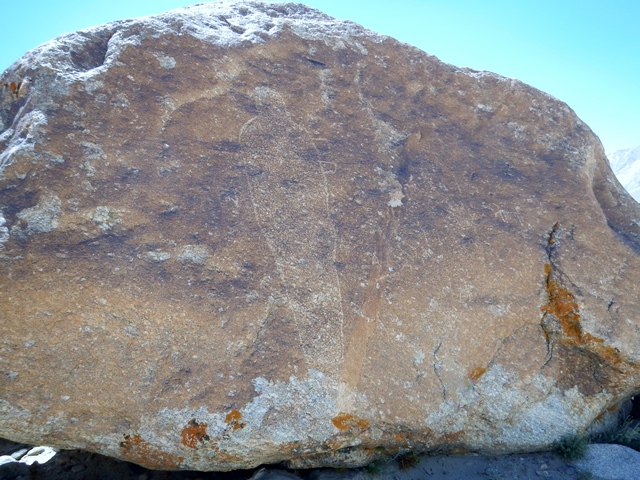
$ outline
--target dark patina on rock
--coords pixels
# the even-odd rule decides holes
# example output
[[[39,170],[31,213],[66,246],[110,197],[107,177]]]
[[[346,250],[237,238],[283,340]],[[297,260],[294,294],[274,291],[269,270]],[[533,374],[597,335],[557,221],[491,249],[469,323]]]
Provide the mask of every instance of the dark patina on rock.
[[[640,207],[617,183],[597,138],[565,104],[516,80],[447,65],[417,49],[298,4],[247,2],[198,5],[147,18],[113,23],[61,37],[26,54],[0,77],[0,325],[0,436],[17,441],[91,450],[159,469],[227,470],[283,461],[294,467],[363,465],[384,454],[408,450],[457,449],[493,453],[536,450],[603,419],[621,401],[640,390],[640,272]]]

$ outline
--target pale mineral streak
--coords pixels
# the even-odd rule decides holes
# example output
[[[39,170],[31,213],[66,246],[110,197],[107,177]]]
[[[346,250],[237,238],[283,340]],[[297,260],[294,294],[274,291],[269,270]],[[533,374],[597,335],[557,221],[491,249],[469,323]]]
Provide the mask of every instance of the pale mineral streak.
[[[567,434],[604,424],[621,402],[640,391],[640,257],[640,207],[615,180],[598,139],[565,103],[516,80],[448,65],[412,47],[299,4],[241,1],[199,4],[152,17],[116,22],[59,37],[26,54],[1,75],[0,87],[0,436],[21,442],[95,451],[158,469],[228,470],[284,461],[293,467],[364,465],[380,456],[408,451],[463,450],[493,454],[544,449]]]

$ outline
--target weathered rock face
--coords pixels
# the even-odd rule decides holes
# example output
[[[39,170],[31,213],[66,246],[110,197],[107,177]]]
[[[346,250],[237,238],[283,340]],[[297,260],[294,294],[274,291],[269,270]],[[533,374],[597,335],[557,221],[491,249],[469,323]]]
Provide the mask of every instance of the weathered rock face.
[[[3,74],[0,145],[1,265],[0,436],[19,441],[84,448],[156,468],[226,470],[285,460],[293,466],[361,465],[382,454],[406,449],[461,448],[491,453],[540,449],[566,434],[588,426],[640,388],[640,208],[616,182],[598,140],[566,105],[516,80],[447,65],[421,51],[297,4],[203,4],[152,18],[118,22],[62,37],[29,53]]]

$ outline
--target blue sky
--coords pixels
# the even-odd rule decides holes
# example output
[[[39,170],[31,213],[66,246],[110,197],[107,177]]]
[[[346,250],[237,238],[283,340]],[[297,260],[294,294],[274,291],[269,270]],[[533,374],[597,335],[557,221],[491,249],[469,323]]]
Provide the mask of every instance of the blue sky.
[[[455,65],[490,71],[522,80],[567,102],[601,139],[608,152],[640,145],[640,0],[307,0],[303,2],[338,18],[352,20],[378,32],[395,37]],[[28,50],[60,34],[118,19],[152,14],[198,2],[175,0],[29,0],[4,2],[0,19],[0,72]]]

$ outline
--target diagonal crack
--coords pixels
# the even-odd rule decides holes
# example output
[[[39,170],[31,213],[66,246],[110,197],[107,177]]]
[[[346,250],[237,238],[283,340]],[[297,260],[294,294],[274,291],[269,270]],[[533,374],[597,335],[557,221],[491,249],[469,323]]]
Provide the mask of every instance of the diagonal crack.
[[[551,360],[553,356],[553,344],[551,340],[551,335],[558,332],[558,325],[554,322],[550,316],[550,311],[546,308],[552,301],[550,293],[550,287],[552,280],[552,275],[557,269],[555,260],[558,244],[558,237],[560,225],[557,221],[553,226],[548,236],[545,248],[547,256],[547,262],[545,265],[545,288],[547,295],[548,304],[542,307],[543,314],[540,323],[542,329],[545,337],[547,349],[547,356],[541,368],[544,368]]]
[[[580,340],[583,335],[580,319],[579,307],[576,302],[575,295],[564,286],[560,279],[563,278],[562,273],[557,267],[556,256],[560,224],[556,221],[549,235],[546,248],[548,261],[545,265],[545,284],[548,300],[542,308],[544,314],[541,323],[547,335],[562,334],[569,338]]]
[[[544,267],[545,271],[545,288],[547,295],[547,303],[540,308],[543,313],[540,324],[545,336],[547,347],[547,357],[541,368],[547,365],[553,357],[553,346],[556,341],[560,341],[565,345],[588,350],[614,365],[622,364],[624,360],[619,351],[613,347],[605,344],[603,339],[584,332],[580,321],[581,315],[575,295],[563,285],[562,280],[568,280],[557,265],[557,250],[561,225],[557,221],[552,228],[547,240],[546,251],[548,260]],[[579,293],[579,288],[569,281]]]
[[[437,348],[433,351],[434,365],[434,371],[437,378],[440,383],[442,390],[443,399],[447,401],[447,390],[445,385],[441,377],[440,372],[442,366],[438,358],[437,354],[443,344],[443,340],[441,339],[438,344]]]

